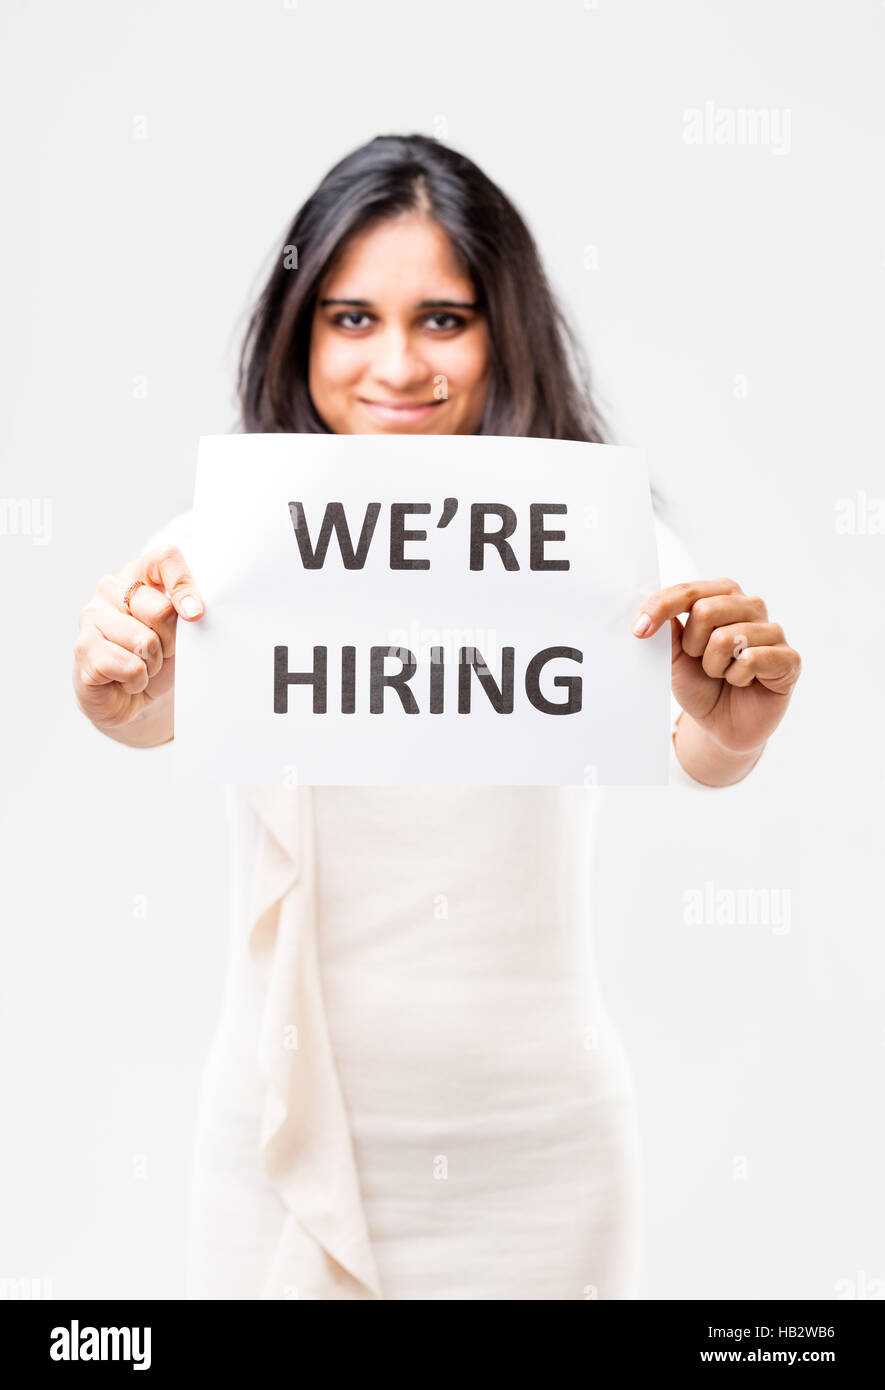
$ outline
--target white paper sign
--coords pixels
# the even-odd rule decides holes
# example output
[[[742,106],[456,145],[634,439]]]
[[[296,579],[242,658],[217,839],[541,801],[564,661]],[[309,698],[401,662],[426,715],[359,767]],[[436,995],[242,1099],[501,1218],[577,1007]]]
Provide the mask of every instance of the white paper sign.
[[[189,563],[206,605],[202,619],[176,627],[175,768],[181,776],[283,785],[529,784],[665,784],[668,778],[670,625],[648,640],[634,638],[630,627],[644,597],[660,587],[657,550],[645,461],[636,450],[572,442],[471,436],[362,436],[266,434],[208,437],[200,440]]]

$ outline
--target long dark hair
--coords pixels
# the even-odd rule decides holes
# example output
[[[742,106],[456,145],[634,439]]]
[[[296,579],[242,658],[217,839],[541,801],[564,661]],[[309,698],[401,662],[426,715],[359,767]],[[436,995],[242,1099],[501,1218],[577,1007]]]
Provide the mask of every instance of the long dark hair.
[[[320,284],[348,238],[372,224],[412,209],[424,211],[444,229],[474,284],[488,323],[492,360],[486,405],[477,433],[604,442],[604,426],[591,395],[588,369],[579,345],[552,294],[533,238],[518,211],[496,185],[468,158],[427,136],[378,136],[337,163],[299,210],[251,318],[240,357],[238,387],[242,429],[247,432],[328,432],[314,405],[308,389],[308,359],[312,318]]]

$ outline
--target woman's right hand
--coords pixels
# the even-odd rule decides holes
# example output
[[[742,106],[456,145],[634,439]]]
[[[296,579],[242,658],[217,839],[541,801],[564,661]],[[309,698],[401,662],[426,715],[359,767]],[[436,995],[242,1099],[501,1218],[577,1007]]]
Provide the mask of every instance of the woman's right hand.
[[[123,742],[149,747],[172,738],[175,636],[178,616],[196,622],[203,613],[202,599],[180,549],[165,543],[150,550],[114,574],[103,576],[91,598],[78,613],[79,632],[74,645],[73,685],[79,707],[97,728]],[[130,594],[128,613],[123,602],[128,586],[136,579],[143,581]]]

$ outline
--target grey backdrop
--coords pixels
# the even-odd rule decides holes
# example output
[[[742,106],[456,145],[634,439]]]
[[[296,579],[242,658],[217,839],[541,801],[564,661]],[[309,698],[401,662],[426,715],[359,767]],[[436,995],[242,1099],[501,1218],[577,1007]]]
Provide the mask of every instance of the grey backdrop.
[[[633,1059],[641,1103],[647,1173],[643,1297],[883,1297],[885,1290],[882,836],[885,775],[883,736],[883,379],[885,8],[872,0],[716,0],[426,4],[335,0],[44,4],[3,6],[2,147],[8,188],[2,274],[4,705],[0,1280],[35,1279],[52,1296],[180,1296],[187,1172],[196,1090],[220,995],[226,942],[225,824],[218,791],[173,784],[171,748],[138,753],[100,737],[76,711],[69,681],[77,613],[101,575],[138,551],[146,535],[190,503],[197,436],[231,427],[233,363],[247,308],[290,215],[333,160],[377,132],[423,130],[465,150],[511,193],[535,230],[555,283],[585,341],[618,442],[644,445],[674,525],[707,576],[729,575],[763,597],[806,663],[792,709],[751,779],[735,789],[610,791],[597,862],[595,936],[604,989]],[[790,928],[686,923],[683,894],[706,885],[783,892]]]

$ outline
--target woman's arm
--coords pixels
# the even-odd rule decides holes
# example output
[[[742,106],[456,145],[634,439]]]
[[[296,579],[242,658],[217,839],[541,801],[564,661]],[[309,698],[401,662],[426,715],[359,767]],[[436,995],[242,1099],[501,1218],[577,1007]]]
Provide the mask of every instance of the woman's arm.
[[[758,761],[766,744],[762,743],[758,749],[735,753],[717,744],[691,716],[682,711],[678,717],[673,735],[673,746],[680,765],[696,781],[711,787],[731,785],[743,779]]]

